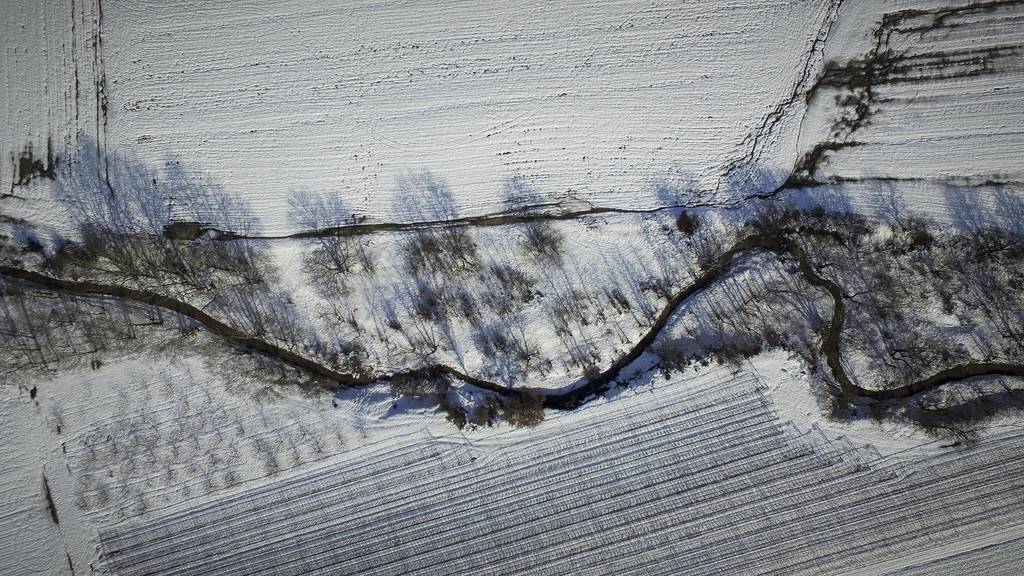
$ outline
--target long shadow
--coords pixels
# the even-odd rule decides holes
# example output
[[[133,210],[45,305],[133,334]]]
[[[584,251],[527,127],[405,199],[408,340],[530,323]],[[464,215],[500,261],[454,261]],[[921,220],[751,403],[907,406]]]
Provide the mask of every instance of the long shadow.
[[[846,316],[843,290],[838,284],[818,274],[804,249],[789,236],[809,233],[805,231],[779,229],[750,234],[715,256],[686,288],[672,294],[642,337],[604,371],[579,380],[567,389],[540,392],[546,407],[563,410],[573,409],[608,390],[626,368],[633,364],[649,349],[680,306],[727,274],[738,259],[749,253],[765,251],[793,258],[804,281],[832,297],[832,315],[820,350],[837,384],[847,396],[883,400],[907,398],[952,381],[991,375],[1024,376],[1024,365],[1014,363],[970,362],[953,366],[902,386],[877,390],[856,385],[845,371],[841,362],[840,341]],[[100,222],[122,233],[155,236],[164,232],[168,223],[173,221],[171,211],[175,198],[189,198],[187,214],[213,225],[230,226],[244,232],[255,229],[255,220],[230,198],[222,198],[200,186],[174,163],[163,174],[156,174],[137,161],[112,162],[109,178],[89,169],[73,172],[64,185],[68,191],[83,191],[82,195],[65,194],[69,207],[86,224]],[[13,266],[0,266],[0,275],[52,289],[84,295],[121,298],[165,309],[196,321],[233,344],[303,370],[334,383],[338,387],[359,387],[398,377],[431,377],[446,375],[506,397],[525,394],[506,385],[474,376],[456,367],[439,363],[392,373],[348,374],[244,331],[187,302],[147,290],[85,281],[71,281]],[[460,219],[444,183],[426,173],[411,176],[404,184],[408,190],[425,189],[429,193],[412,203],[417,216],[435,220],[399,225],[397,229],[415,229],[433,224],[476,223],[483,225],[503,225],[527,222],[538,216],[522,205],[500,215]],[[570,219],[597,211],[635,213],[667,209],[643,210],[596,209],[543,215],[547,218]],[[1021,211],[1020,204],[1012,195],[999,198],[1009,211]],[[356,225],[340,229],[376,231],[376,225]],[[952,193],[949,201],[964,205],[964,199]],[[975,228],[982,223],[964,222],[963,227]],[[88,157],[81,162],[88,169]],[[235,234],[236,240],[247,236]]]

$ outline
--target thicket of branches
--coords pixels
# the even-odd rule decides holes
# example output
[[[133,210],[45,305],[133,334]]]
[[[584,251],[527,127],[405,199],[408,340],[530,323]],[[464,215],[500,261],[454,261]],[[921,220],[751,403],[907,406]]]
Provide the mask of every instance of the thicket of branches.
[[[800,247],[809,257],[815,272],[842,287],[845,318],[840,336],[841,356],[849,362],[848,374],[860,385],[871,388],[899,387],[956,365],[972,362],[1022,363],[1024,354],[1024,237],[1012,222],[977,221],[956,227],[942,227],[911,216],[890,198],[882,220],[871,220],[845,210],[831,211],[821,207],[803,210],[777,203],[766,204],[744,224],[742,234],[777,234]],[[695,363],[736,363],[766,348],[781,348],[797,353],[828,383],[832,379],[819,350],[831,320],[832,300],[825,292],[806,283],[791,255],[762,254],[750,265],[720,281],[689,306],[673,336],[664,336],[655,346],[664,370],[682,369]],[[975,403],[934,393],[916,403],[875,403],[872,409],[879,413],[911,415],[913,420],[938,429],[977,415],[984,405],[990,414],[998,403],[990,395]],[[851,408],[834,389],[821,397],[838,416]],[[1015,196],[1002,196],[1003,212],[1014,214],[1024,212]],[[1004,409],[1015,402],[1016,390],[1000,389]],[[963,385],[960,394],[975,388]]]
[[[372,332],[399,361],[415,365],[445,361],[464,369],[471,348],[481,360],[480,375],[513,387],[551,371],[555,361],[585,381],[595,379],[609,362],[609,340],[631,347],[673,295],[713,266],[736,239],[753,235],[778,237],[805,252],[815,272],[842,287],[845,319],[841,336],[841,356],[857,369],[849,373],[864,387],[898,387],[957,364],[973,361],[1020,363],[1024,357],[1024,202],[1006,191],[997,197],[1001,222],[974,211],[962,192],[951,188],[947,200],[962,221],[945,229],[907,214],[894,194],[880,199],[881,220],[858,216],[842,205],[804,209],[769,201],[732,223],[691,210],[641,224],[658,247],[655,264],[645,268],[620,254],[612,263],[617,276],[596,287],[595,274],[575,260],[560,226],[538,218],[508,228],[506,243],[481,242],[480,232],[459,223],[455,200],[444,182],[428,173],[413,174],[399,182],[400,205],[413,228],[394,237],[389,255],[344,227],[356,219],[337,199],[297,192],[291,202],[291,219],[305,230],[322,230],[303,257],[303,269],[332,312],[327,317],[340,329],[322,338],[277,285],[280,280],[268,254],[256,242],[242,237],[255,230],[255,219],[243,202],[172,162],[157,172],[130,158],[113,157],[109,179],[86,154],[59,181],[61,198],[79,226],[78,238],[46,245],[32,236],[0,236],[0,256],[4,261],[70,278],[82,278],[146,289],[194,303],[247,334],[280,342],[357,375],[369,374],[371,353],[357,338]],[[766,349],[794,351],[829,383],[819,348],[831,319],[832,299],[800,274],[793,253],[762,251],[738,256],[740,264],[684,306],[672,332],[661,337],[654,348],[667,371],[713,362],[734,365]],[[4,281],[0,286],[0,333],[11,370],[57,365],[66,358],[83,358],[122,348],[150,327],[179,337],[197,328],[192,322],[157,309],[113,300],[78,298]],[[485,425],[502,416],[513,425],[532,425],[543,412],[539,398],[525,392],[469,406],[450,402],[450,383],[395,379],[391,384],[396,395],[434,398],[456,425]],[[506,186],[506,212],[528,218],[547,203],[518,178]],[[560,345],[558,359],[541,348],[536,332],[538,316]],[[166,232],[169,224],[194,222],[199,233],[187,239]],[[378,262],[395,262],[392,278],[380,279]],[[369,309],[370,326],[357,316],[357,303]],[[291,380],[285,373],[268,381]]]

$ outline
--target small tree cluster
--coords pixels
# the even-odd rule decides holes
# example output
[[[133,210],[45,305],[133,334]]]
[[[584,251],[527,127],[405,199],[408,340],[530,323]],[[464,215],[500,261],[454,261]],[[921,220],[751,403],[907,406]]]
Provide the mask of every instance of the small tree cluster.
[[[488,309],[502,317],[506,317],[521,309],[522,305],[530,302],[534,299],[535,289],[535,280],[521,270],[507,264],[493,264],[487,269],[488,275],[484,284],[490,288],[481,295],[481,300]]]

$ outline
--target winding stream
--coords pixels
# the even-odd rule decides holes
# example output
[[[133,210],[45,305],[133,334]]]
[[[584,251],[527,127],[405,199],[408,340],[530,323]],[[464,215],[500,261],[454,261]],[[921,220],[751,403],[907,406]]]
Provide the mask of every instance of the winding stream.
[[[752,235],[740,240],[723,253],[689,286],[673,295],[663,308],[648,331],[626,352],[601,373],[579,385],[563,390],[534,392],[542,395],[545,407],[560,410],[572,410],[607,390],[623,371],[645,352],[668,324],[678,307],[728,273],[738,258],[751,252],[767,251],[792,257],[797,263],[802,276],[809,284],[828,293],[833,303],[831,322],[822,340],[821,351],[834,379],[848,396],[882,401],[907,398],[953,381],[982,376],[1003,375],[1024,377],[1024,364],[992,362],[972,362],[949,367],[924,378],[894,388],[882,389],[865,388],[854,383],[843,367],[840,342],[845,315],[843,289],[815,271],[805,251],[782,231]],[[362,387],[397,377],[428,377],[447,375],[505,397],[521,395],[524,391],[470,375],[450,365],[439,363],[398,372],[361,375],[340,372],[329,366],[263,339],[247,335],[188,303],[149,291],[84,281],[71,281],[16,267],[0,266],[0,275],[49,289],[85,296],[112,297],[158,307],[191,318],[213,333],[244,349],[259,353],[336,383],[339,388]]]

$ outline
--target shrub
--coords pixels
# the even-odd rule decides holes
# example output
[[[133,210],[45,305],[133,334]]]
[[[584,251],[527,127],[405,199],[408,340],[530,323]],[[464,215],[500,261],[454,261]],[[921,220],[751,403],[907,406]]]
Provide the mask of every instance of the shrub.
[[[497,325],[483,327],[473,333],[473,341],[478,350],[486,357],[493,357],[496,355],[510,356],[514,349],[513,343],[503,330]]]
[[[752,218],[746,223],[749,227],[758,232],[774,232],[788,225],[798,218],[800,213],[789,203],[784,203],[769,202],[760,205],[757,211]]]
[[[596,365],[590,364],[584,370],[583,374],[584,378],[588,381],[594,381],[600,377],[601,371]]]
[[[524,247],[536,260],[557,263],[561,261],[562,248],[564,236],[548,222],[532,221],[526,224],[523,231],[524,235]]]
[[[525,391],[511,394],[505,398],[501,405],[503,416],[510,425],[517,427],[533,427],[540,423],[544,418],[543,396],[533,391]]]
[[[641,289],[663,299],[671,299],[673,293],[671,280],[661,276],[657,276],[641,281]]]
[[[396,397],[429,398],[438,398],[447,393],[448,387],[448,383],[442,378],[432,378],[406,374],[397,374],[390,380],[390,387],[392,395]]]
[[[723,365],[728,364],[736,368],[740,367],[744,359],[750,358],[759,354],[762,350],[761,344],[755,340],[733,343],[732,344],[708,348],[708,353],[713,356],[719,365]]]
[[[490,267],[490,271],[492,276],[497,279],[507,297],[514,297],[525,303],[533,300],[535,280],[521,270],[510,265],[497,264]]]
[[[426,229],[417,230],[402,246],[407,267],[412,273],[436,272],[444,274],[459,274],[478,270],[480,266],[477,244],[464,227],[450,226],[437,231]]]
[[[460,430],[464,429],[467,424],[467,419],[468,415],[466,410],[462,407],[458,405],[453,405],[443,401],[442,408],[446,414],[445,419],[450,423]]]
[[[498,264],[489,267],[488,271],[490,275],[496,282],[487,282],[493,288],[484,292],[480,297],[481,302],[489,309],[496,314],[503,317],[509,316],[522,308],[522,304],[528,303],[534,299],[535,280],[521,270],[510,265]]]
[[[693,250],[697,265],[702,271],[706,271],[710,269],[714,266],[720,256],[724,253],[724,249],[718,239],[706,230],[694,237]]]
[[[499,409],[499,404],[495,397],[489,396],[484,402],[473,409],[470,415],[469,421],[474,427],[493,426],[496,421]]]
[[[455,307],[455,313],[460,317],[474,324],[480,318],[480,312],[477,301],[474,295],[464,287],[461,287],[456,290],[452,303]]]
[[[436,323],[440,323],[445,318],[443,301],[445,296],[439,293],[434,287],[425,282],[418,282],[414,303],[414,311],[417,318]]]
[[[340,342],[337,348],[334,352],[334,361],[346,371],[359,376],[367,375],[372,371],[366,364],[366,360],[369,356],[364,346],[357,342]]]
[[[677,228],[683,233],[688,236],[692,236],[701,227],[701,220],[697,215],[682,211],[678,216],[676,222]]]
[[[615,287],[610,289],[605,287],[603,290],[606,298],[612,309],[621,314],[628,312],[632,309],[632,304],[620,287]]]
[[[661,365],[666,377],[670,371],[682,371],[690,364],[690,359],[686,352],[686,348],[682,342],[675,340],[669,340],[661,343],[657,345],[654,351],[661,359]]]

